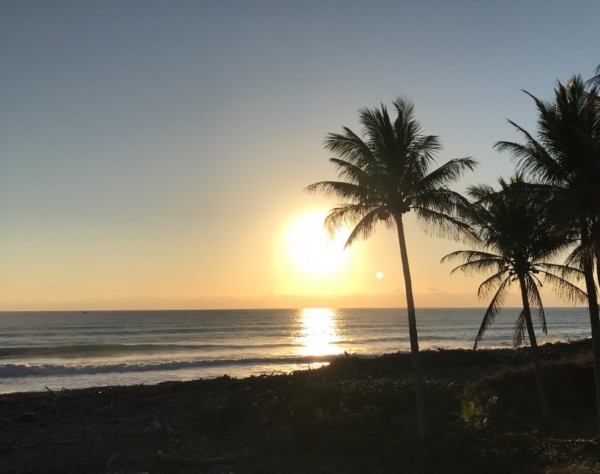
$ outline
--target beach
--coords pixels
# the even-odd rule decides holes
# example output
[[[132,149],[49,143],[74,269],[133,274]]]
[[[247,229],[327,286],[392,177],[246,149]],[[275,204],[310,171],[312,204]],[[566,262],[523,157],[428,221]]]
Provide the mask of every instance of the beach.
[[[0,137],[0,474],[439,474],[600,474],[600,66],[597,62],[600,2],[448,2],[96,1],[2,1],[0,43],[2,107]]]
[[[538,413],[529,349],[489,349],[476,351],[457,349],[421,351],[426,385],[429,433],[424,441],[417,440],[410,355],[398,353],[372,358],[341,355],[331,361],[330,366],[286,374],[240,378],[223,377],[183,382],[167,382],[154,385],[110,386],[84,389],[0,394],[0,455],[3,473],[39,472],[138,473],[196,473],[321,472],[334,473],[391,472],[588,473],[600,471],[600,447],[594,401],[594,387],[590,340],[569,343],[544,344],[541,348],[552,417],[543,424]]]

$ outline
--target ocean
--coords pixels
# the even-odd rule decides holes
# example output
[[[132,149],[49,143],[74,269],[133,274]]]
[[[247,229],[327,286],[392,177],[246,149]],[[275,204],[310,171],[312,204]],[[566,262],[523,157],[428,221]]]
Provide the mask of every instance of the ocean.
[[[368,357],[409,350],[406,309],[344,309],[310,308],[304,309],[164,311],[19,312],[0,312],[0,393],[67,389],[109,385],[151,384],[169,380],[188,380],[226,375],[233,377],[280,373],[320,367],[343,353]],[[431,309],[417,309],[417,323],[421,349],[452,348],[471,348],[485,309],[469,308]],[[567,341],[590,337],[589,319],[585,308],[547,308],[548,336],[543,336],[539,323],[536,328],[539,342]],[[498,315],[494,324],[485,334],[480,348],[512,347],[512,331],[519,309],[505,309]]]

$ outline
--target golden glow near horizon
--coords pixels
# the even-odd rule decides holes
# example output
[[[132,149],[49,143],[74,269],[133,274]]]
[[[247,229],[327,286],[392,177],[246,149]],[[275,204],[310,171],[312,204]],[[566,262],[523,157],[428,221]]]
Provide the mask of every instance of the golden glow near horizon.
[[[344,351],[334,343],[339,340],[338,330],[335,318],[335,314],[334,310],[327,308],[307,308],[299,311],[298,316],[301,328],[300,336],[296,339],[303,345],[299,350],[299,355],[312,356],[317,356],[335,354],[339,354]]]
[[[295,267],[301,271],[316,276],[328,275],[343,268],[348,256],[348,251],[343,248],[350,232],[343,230],[338,231],[331,236],[324,226],[324,222],[327,211],[311,211],[300,215],[294,219],[287,232],[287,249],[288,255]]]

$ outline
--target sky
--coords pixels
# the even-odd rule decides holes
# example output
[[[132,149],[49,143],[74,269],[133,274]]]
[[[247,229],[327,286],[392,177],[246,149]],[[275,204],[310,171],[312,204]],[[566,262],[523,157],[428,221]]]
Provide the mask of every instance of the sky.
[[[524,89],[541,98],[551,98],[556,80],[566,81],[576,72],[588,79],[600,61],[598,49],[598,0],[466,1],[182,1],[0,1],[0,310],[239,308],[296,307],[403,307],[406,303],[396,234],[383,226],[367,241],[356,243],[336,261],[329,250],[315,256],[308,244],[317,234],[306,226],[337,203],[302,190],[311,183],[337,177],[322,143],[326,134],[347,126],[359,133],[358,109],[389,104],[399,95],[411,99],[425,133],[438,135],[444,146],[438,162],[471,155],[480,165],[453,188],[462,192],[470,184],[495,182],[514,173],[511,158],[492,149],[495,141],[520,139],[507,122],[508,117],[533,132],[536,112]],[[451,266],[439,263],[442,256],[465,246],[427,235],[410,216],[405,227],[417,307],[486,306],[475,294],[482,276],[450,275]],[[563,304],[551,294],[543,294],[548,307]]]

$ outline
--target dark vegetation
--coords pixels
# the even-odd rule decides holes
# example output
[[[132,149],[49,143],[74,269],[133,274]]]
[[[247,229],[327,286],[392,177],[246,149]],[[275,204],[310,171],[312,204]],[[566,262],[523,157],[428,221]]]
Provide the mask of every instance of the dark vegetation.
[[[600,441],[595,414],[595,396],[591,340],[572,343],[547,344],[539,347],[545,362],[544,371],[551,417],[543,422],[536,404],[533,368],[528,348],[513,350],[442,350],[421,352],[430,430],[422,442],[417,437],[411,355],[395,354],[373,359],[341,357],[325,368],[280,375],[234,379],[226,377],[188,382],[168,382],[153,386],[109,387],[53,392],[0,395],[0,471],[4,473],[205,473],[320,473],[587,473],[600,472]]]

